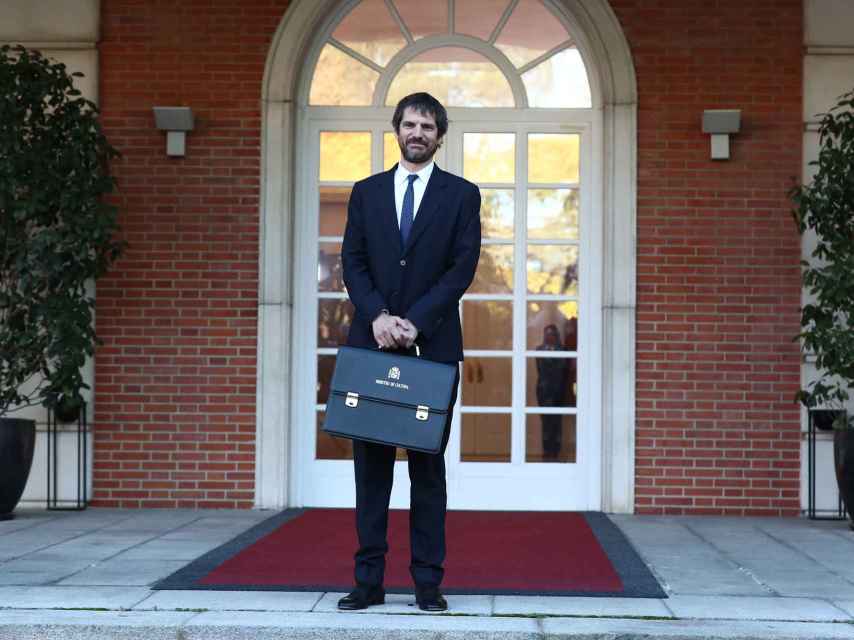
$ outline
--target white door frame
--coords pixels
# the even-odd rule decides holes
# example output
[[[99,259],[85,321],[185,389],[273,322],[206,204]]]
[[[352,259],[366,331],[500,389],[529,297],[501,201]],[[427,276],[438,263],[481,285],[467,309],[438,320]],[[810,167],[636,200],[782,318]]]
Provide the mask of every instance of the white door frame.
[[[293,364],[300,375],[292,379],[291,397],[301,399],[292,405],[292,424],[306,426],[293,432],[292,453],[293,468],[289,505],[339,507],[356,503],[351,460],[315,460],[316,441],[314,396],[317,371],[317,296],[314,276],[317,256],[319,135],[324,130],[372,132],[372,174],[382,170],[382,133],[389,129],[393,108],[371,108],[360,117],[342,116],[340,110],[305,108],[299,109],[298,146],[304,150],[296,174],[298,210],[305,213],[294,222],[294,307],[304,309],[293,321]],[[460,414],[465,411],[483,413],[482,409],[456,407],[447,454],[449,507],[465,509],[598,510],[601,504],[601,404],[590,400],[602,397],[599,378],[584,374],[579,380],[576,430],[578,457],[575,463],[555,464],[523,463],[527,413],[539,413],[539,409],[525,409],[525,370],[528,348],[513,351],[514,370],[513,461],[508,463],[460,462]],[[600,193],[601,164],[594,161],[592,150],[598,110],[538,111],[527,110],[522,122],[503,109],[448,109],[453,126],[439,154],[447,154],[447,160],[437,157],[440,166],[462,173],[462,133],[505,132],[516,134],[516,175],[527,176],[527,156],[523,137],[528,133],[578,133],[581,137],[580,178],[581,208],[579,345],[595,345],[601,342],[602,263],[594,258],[600,254],[602,226],[595,194]],[[524,259],[515,264],[517,288],[514,328],[516,344],[524,343],[526,316],[524,286],[527,277]],[[409,480],[405,461],[396,462],[391,506],[402,509],[409,505]],[[582,348],[578,353],[579,371],[601,371],[601,352]],[[517,213],[526,197],[527,180],[515,185]],[[524,238],[524,218],[517,214],[516,238]],[[334,353],[335,349],[323,350],[324,355]]]
[[[629,47],[618,21],[606,0],[564,0],[551,2],[574,28],[578,46],[587,66],[595,108],[601,113],[601,127],[594,127],[594,155],[603,159],[594,197],[602,202],[603,228],[601,247],[603,281],[602,298],[601,408],[602,412],[601,467],[602,511],[628,513],[634,511],[635,304],[636,190],[636,84]],[[292,429],[296,429],[290,397],[292,373],[296,373],[292,344],[294,265],[294,168],[299,161],[294,114],[302,65],[315,37],[322,32],[341,0],[292,0],[274,37],[266,67],[263,88],[261,230],[258,332],[256,463],[256,508],[279,508],[293,504],[296,471],[293,459]]]

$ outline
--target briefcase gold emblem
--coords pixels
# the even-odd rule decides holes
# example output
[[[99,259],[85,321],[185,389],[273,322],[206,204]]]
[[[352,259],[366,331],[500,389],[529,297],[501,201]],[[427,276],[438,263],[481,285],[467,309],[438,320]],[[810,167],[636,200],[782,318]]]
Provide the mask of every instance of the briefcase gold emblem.
[[[399,368],[395,366],[390,368],[387,376],[389,379],[398,380],[400,379],[401,373]]]

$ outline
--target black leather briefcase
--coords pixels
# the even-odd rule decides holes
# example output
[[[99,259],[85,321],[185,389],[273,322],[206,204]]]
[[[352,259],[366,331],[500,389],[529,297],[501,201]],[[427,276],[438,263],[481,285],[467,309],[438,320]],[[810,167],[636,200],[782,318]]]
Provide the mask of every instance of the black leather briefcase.
[[[452,365],[435,362],[395,352],[391,353],[344,346],[339,348],[327,403],[323,431],[332,435],[390,445],[423,452],[436,453],[440,451],[453,386],[456,382],[456,368]]]

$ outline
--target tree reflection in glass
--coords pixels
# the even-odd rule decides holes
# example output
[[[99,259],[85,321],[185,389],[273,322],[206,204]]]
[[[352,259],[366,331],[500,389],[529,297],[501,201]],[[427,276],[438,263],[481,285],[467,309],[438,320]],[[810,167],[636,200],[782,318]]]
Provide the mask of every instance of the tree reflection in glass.
[[[514,230],[514,191],[510,189],[481,189],[481,218],[482,234],[484,238],[495,239],[512,239]]]
[[[442,47],[421,53],[405,64],[392,82],[386,98],[386,106],[394,106],[405,96],[428,87],[431,94],[447,107],[513,107],[515,103],[511,87],[507,79],[498,67],[479,53],[462,47]]]
[[[354,316],[354,308],[350,300],[340,299],[319,299],[318,304],[318,326],[317,343],[319,348],[336,347],[346,343],[347,336]]]
[[[578,247],[573,245],[528,245],[527,278],[528,292],[533,294],[578,295]]]
[[[530,189],[528,193],[528,237],[532,239],[565,239],[578,240],[579,197],[577,189]]]
[[[511,293],[513,289],[513,247],[509,245],[492,245],[484,244],[481,249],[481,253],[474,280],[467,293]]]
[[[319,244],[317,281],[318,287],[318,291],[325,292],[341,292],[345,290],[343,279],[343,269],[341,259],[341,242],[333,243],[323,242]]]

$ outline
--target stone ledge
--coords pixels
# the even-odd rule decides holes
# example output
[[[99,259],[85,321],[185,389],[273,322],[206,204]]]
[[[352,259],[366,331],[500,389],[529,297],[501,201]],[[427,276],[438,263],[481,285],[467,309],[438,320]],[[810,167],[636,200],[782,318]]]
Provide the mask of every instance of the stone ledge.
[[[277,614],[266,612],[154,612],[42,611],[0,610],[0,640],[93,640],[107,637],[146,640],[277,640],[283,637],[301,640],[332,638],[336,640],[594,640],[617,638],[624,640],[682,639],[691,640],[854,640],[854,626],[847,624],[816,623],[632,620],[585,618],[550,618],[546,619],[478,617],[328,614]]]

